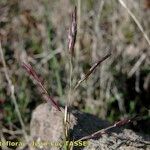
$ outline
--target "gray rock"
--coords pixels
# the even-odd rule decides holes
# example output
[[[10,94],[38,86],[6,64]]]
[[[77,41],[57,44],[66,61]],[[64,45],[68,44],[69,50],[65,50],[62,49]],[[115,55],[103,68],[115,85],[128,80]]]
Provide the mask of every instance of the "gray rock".
[[[63,121],[64,113],[64,109],[62,108],[63,112],[60,112],[51,107],[47,104],[42,104],[36,108],[33,112],[31,121],[30,126],[30,130],[33,143],[36,150],[53,150],[64,149],[61,147],[64,142],[65,137],[64,134],[64,125]],[[150,149],[150,137],[136,133],[128,129],[116,129],[107,134],[105,134],[97,139],[92,139],[85,142],[86,147],[77,147],[79,146],[74,147],[74,149],[95,150],[130,150],[130,149],[134,150],[139,150]],[[71,110],[70,113],[70,140],[74,140],[75,141],[83,137],[91,134],[103,128],[107,128],[110,124],[108,121],[102,120],[90,114],[80,112],[80,111],[75,110]]]

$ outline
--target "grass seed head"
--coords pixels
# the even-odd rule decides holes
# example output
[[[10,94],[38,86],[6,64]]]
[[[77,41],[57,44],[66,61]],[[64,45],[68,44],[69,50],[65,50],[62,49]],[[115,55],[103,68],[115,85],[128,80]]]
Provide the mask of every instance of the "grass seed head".
[[[74,56],[74,49],[76,40],[77,30],[77,10],[76,5],[74,9],[74,10],[71,15],[71,25],[69,29],[68,38],[68,45],[69,53],[72,55],[70,56]]]

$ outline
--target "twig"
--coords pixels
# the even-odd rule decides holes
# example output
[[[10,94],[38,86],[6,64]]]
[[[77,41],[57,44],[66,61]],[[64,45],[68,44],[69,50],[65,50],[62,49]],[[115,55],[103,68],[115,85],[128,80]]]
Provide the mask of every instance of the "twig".
[[[28,137],[28,136],[25,130],[25,126],[20,112],[17,102],[14,92],[14,85],[13,85],[11,80],[8,74],[8,72],[6,64],[4,57],[3,50],[2,51],[1,41],[0,44],[0,52],[2,63],[4,68],[4,72],[6,79],[7,80],[9,89],[11,93],[11,97],[13,104],[14,104],[17,115],[22,128],[22,131],[25,139],[27,143],[29,142]]]

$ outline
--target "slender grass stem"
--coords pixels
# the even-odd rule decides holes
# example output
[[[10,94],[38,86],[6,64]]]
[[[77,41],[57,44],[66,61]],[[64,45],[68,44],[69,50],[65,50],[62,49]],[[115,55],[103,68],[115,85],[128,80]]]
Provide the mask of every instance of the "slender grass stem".
[[[4,68],[4,72],[6,79],[8,83],[9,89],[11,93],[11,97],[13,104],[14,104],[16,113],[18,118],[21,125],[23,134],[26,141],[28,143],[29,141],[27,133],[25,129],[25,126],[22,118],[21,113],[19,109],[19,107],[15,96],[14,85],[12,83],[11,79],[10,79],[8,71],[4,57],[3,50],[2,51],[1,41],[0,43],[0,54],[2,62]]]
[[[72,83],[73,69],[73,58],[71,57],[69,61],[70,74],[69,75],[69,94],[68,103],[68,107],[71,103],[71,101],[72,97],[71,99],[72,95]]]
[[[149,45],[150,47],[150,40],[148,36],[144,30],[142,26],[139,21],[129,8],[127,6],[123,0],[118,0],[121,5],[126,9],[128,13],[134,21],[142,33],[145,39]]]

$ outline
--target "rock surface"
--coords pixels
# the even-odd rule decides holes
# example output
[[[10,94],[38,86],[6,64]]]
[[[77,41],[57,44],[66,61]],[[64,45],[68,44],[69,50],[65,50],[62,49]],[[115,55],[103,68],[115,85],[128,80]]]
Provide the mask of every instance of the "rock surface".
[[[34,144],[35,149],[38,150],[42,149],[43,150],[55,150],[62,149],[61,147],[63,142],[64,136],[64,126],[63,122],[64,110],[63,113],[59,112],[53,108],[52,108],[47,104],[42,104],[36,108],[33,113],[30,126],[30,130],[32,139],[35,143]],[[88,140],[86,144],[88,146],[84,147],[74,147],[74,149],[95,150],[117,150],[115,149],[124,150],[146,150],[150,149],[150,137],[136,133],[128,129],[115,129],[115,130],[109,133],[110,134],[105,134],[98,139],[96,139]],[[110,123],[104,120],[102,120],[92,115],[75,110],[71,110],[70,121],[70,139],[75,141],[83,137],[91,134],[103,128],[109,127]]]

